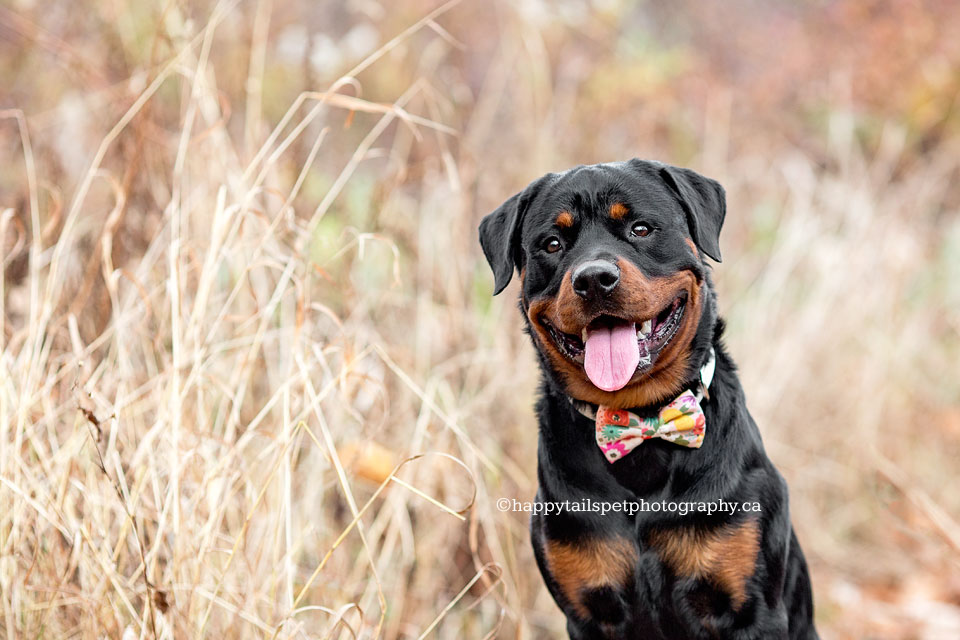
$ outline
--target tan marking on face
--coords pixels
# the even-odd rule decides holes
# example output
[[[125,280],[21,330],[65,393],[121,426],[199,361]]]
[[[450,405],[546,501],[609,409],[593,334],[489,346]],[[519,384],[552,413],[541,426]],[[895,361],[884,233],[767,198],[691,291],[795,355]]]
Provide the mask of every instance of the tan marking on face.
[[[527,310],[538,343],[565,384],[570,395],[579,400],[618,409],[651,405],[670,399],[680,393],[688,371],[689,346],[697,330],[702,309],[701,286],[692,272],[684,271],[660,278],[648,278],[631,262],[621,259],[617,263],[620,270],[620,282],[609,304],[609,313],[626,318],[651,318],[668,306],[683,291],[687,291],[687,302],[680,328],[669,343],[661,350],[652,368],[631,380],[624,388],[614,392],[603,391],[595,386],[587,377],[582,365],[573,362],[558,351],[542,322],[544,318],[560,331],[579,336],[582,330],[593,318],[588,315],[584,301],[573,291],[571,271],[566,273],[556,296],[532,301]]]
[[[611,206],[609,211],[610,217],[616,220],[620,220],[628,213],[628,209],[624,204],[617,202]]]
[[[524,266],[521,270],[519,275],[520,289],[521,303],[523,308],[526,309],[528,306],[524,291],[525,278],[526,272],[526,267]]]
[[[579,615],[586,618],[591,615],[582,601],[581,593],[586,589],[608,586],[624,586],[632,576],[637,559],[637,552],[634,544],[622,537],[608,539],[592,539],[576,544],[548,541],[545,547],[546,560],[550,574]]]
[[[566,211],[562,211],[555,219],[555,224],[560,227],[565,229],[573,227],[574,222],[573,217],[571,213]]]
[[[685,242],[689,247],[695,256],[699,259],[700,255],[695,243],[692,239],[686,237]]]
[[[727,525],[709,532],[699,531],[690,528],[656,532],[650,536],[650,544],[656,548],[661,558],[677,575],[707,580],[728,594],[735,609],[739,609],[746,600],[746,583],[754,573],[760,544],[759,524],[753,519],[737,526]]]

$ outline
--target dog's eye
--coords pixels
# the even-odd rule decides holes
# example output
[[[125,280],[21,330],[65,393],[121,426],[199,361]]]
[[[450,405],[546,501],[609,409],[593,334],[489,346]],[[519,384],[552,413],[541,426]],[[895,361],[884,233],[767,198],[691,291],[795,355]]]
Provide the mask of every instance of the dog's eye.
[[[544,250],[550,253],[554,253],[560,250],[562,246],[559,240],[555,237],[551,237],[546,240],[543,246]]]
[[[643,237],[647,236],[652,232],[652,228],[648,224],[644,222],[640,222],[635,224],[632,228],[632,234],[639,237]]]

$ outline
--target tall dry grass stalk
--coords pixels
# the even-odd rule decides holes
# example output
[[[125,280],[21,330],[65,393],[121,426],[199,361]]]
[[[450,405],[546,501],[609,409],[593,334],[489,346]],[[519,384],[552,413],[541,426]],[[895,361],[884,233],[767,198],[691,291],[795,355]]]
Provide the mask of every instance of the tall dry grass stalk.
[[[536,434],[531,408],[538,374],[509,291],[491,301],[491,279],[474,242],[479,216],[540,172],[574,163],[561,141],[573,108],[569,95],[551,84],[544,42],[526,14],[501,13],[504,41],[468,110],[437,88],[445,58],[468,47],[440,23],[457,2],[426,11],[323,91],[302,92],[270,119],[265,64],[273,2],[256,2],[241,92],[230,60],[217,56],[221,29],[236,34],[237,2],[218,2],[203,26],[170,38],[176,51],[127,83],[138,90],[95,148],[87,169],[58,183],[39,172],[31,141],[33,119],[14,109],[0,113],[20,144],[10,169],[27,197],[19,204],[0,199],[4,254],[0,293],[0,637],[122,637],[403,638],[560,637],[564,624],[535,571],[523,513],[499,513],[497,498],[533,498]],[[887,127],[874,154],[856,143],[856,121],[840,106],[828,124],[826,161],[787,147],[731,155],[730,109],[721,96],[709,111],[692,165],[726,184],[730,205],[722,264],[715,269],[731,347],[770,453],[791,483],[793,518],[812,565],[822,627],[836,636],[945,637],[960,630],[955,597],[960,503],[948,483],[960,441],[958,362],[960,224],[955,214],[956,143],[921,158],[909,154],[903,129]],[[389,77],[371,91],[362,75],[412,47],[419,52],[415,79],[402,87]],[[175,120],[162,121],[157,101],[179,98]],[[243,126],[231,128],[230,105],[244,104]],[[164,25],[188,23],[177,7],[166,9]],[[880,587],[900,580],[910,587],[888,598]]]

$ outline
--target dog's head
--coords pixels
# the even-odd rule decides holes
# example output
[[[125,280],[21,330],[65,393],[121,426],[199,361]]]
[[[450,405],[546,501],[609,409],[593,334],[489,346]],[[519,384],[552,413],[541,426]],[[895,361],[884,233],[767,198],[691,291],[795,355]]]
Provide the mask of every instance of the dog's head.
[[[517,268],[521,279],[520,304],[543,364],[570,396],[583,401],[619,408],[646,406],[672,398],[695,374],[711,341],[716,316],[715,301],[703,256],[720,261],[718,238],[725,214],[725,190],[716,182],[687,169],[636,159],[624,162],[575,167],[567,172],[542,176],[482,220],[479,242],[495,276],[495,295],[505,289]]]

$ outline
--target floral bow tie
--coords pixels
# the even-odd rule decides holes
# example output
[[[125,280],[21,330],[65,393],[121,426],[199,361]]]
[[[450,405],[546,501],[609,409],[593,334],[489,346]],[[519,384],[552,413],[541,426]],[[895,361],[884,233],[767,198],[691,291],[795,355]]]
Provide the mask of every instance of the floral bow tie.
[[[614,463],[648,439],[659,438],[690,448],[698,448],[702,445],[705,429],[705,415],[699,403],[713,378],[715,363],[715,354],[711,348],[710,357],[699,373],[701,382],[697,394],[688,389],[658,412],[657,416],[643,419],[635,413],[601,406],[597,409],[595,418],[597,443],[609,463]]]
[[[645,440],[653,438],[660,438],[685,447],[699,448],[703,441],[705,426],[705,416],[696,397],[692,391],[687,390],[661,410],[656,417],[642,418],[633,412],[600,407],[596,416],[596,440],[608,461],[612,463],[626,455]]]

